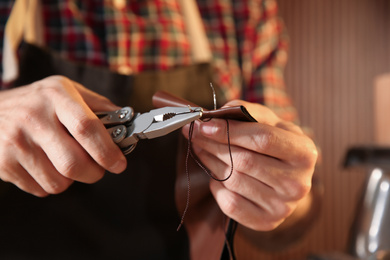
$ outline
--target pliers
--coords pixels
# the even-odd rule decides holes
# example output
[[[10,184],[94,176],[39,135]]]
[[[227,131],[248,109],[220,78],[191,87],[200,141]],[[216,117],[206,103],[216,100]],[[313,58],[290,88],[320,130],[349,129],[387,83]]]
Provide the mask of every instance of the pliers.
[[[189,107],[164,107],[151,110],[145,113],[137,113],[130,107],[124,107],[116,111],[108,112],[99,112],[95,113],[107,129],[113,140],[122,150],[125,155],[131,153],[140,139],[150,139],[163,136],[170,133],[191,122],[201,118],[204,110],[200,107]]]

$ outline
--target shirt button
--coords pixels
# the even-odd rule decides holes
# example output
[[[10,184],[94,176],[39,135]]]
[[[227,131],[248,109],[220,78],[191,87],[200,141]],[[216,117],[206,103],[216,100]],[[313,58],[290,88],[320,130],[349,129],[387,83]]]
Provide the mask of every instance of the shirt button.
[[[126,5],[126,0],[114,0],[114,4],[115,8],[119,9],[123,9]]]
[[[118,73],[124,75],[131,75],[133,72],[132,68],[130,66],[124,65],[122,65],[118,67]]]

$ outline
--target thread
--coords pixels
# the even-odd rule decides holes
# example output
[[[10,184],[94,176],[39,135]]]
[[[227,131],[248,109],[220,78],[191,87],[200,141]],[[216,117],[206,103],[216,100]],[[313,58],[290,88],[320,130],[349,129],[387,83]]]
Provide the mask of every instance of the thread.
[[[230,159],[231,167],[230,172],[228,176],[222,179],[219,179],[212,174],[197,158],[193,153],[192,148],[192,138],[194,126],[194,122],[191,122],[189,130],[189,134],[188,141],[186,159],[185,164],[185,168],[187,180],[187,196],[186,205],[184,211],[183,211],[180,223],[176,231],[180,230],[181,226],[183,225],[185,216],[188,210],[190,202],[190,193],[191,189],[190,180],[190,176],[188,166],[188,162],[190,155],[192,158],[197,164],[208,176],[217,181],[222,182],[223,182],[229,179],[232,175],[234,168],[232,155],[231,151],[230,136],[229,126],[229,122],[226,118],[227,129],[227,133],[228,147]]]

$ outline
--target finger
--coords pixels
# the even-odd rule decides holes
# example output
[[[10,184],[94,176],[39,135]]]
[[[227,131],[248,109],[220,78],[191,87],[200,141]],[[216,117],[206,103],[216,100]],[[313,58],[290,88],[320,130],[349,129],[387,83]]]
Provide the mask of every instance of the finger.
[[[214,197],[221,209],[226,215],[244,225],[252,229],[259,231],[268,231],[273,229],[281,223],[285,219],[282,219],[278,216],[274,216],[270,214],[260,207],[236,193],[229,190],[225,188],[223,184],[212,180],[210,183],[210,188],[212,193]]]
[[[2,169],[1,172],[1,178],[4,182],[8,182],[13,184],[19,188],[20,189],[26,192],[34,195],[38,197],[44,197],[48,195],[49,195],[29,174],[22,166],[15,161],[14,163],[9,163],[7,168]]]
[[[252,151],[270,156],[287,162],[294,165],[303,165],[305,167],[311,167],[314,165],[317,153],[314,145],[310,139],[303,135],[298,135],[280,128],[270,126],[258,123],[240,122],[233,120],[228,121],[229,126],[225,120],[212,119],[212,121],[200,123],[198,121],[194,127],[193,136],[194,141],[202,136],[220,143],[228,144],[228,141],[232,145],[240,146]],[[185,135],[189,136],[186,132]]]
[[[282,162],[270,157],[253,153],[238,147],[231,147],[233,162],[231,166],[230,156],[227,145],[209,142],[201,148],[194,144],[194,150],[197,156],[217,179],[225,179],[230,174],[232,165],[235,170],[227,182],[226,180],[226,185],[229,189],[231,183],[232,185],[231,190],[236,192],[250,200],[253,194],[246,192],[257,192],[257,187],[255,191],[251,191],[252,187],[259,185],[259,187],[270,189],[281,199],[285,201],[295,201],[300,199],[307,194],[311,186],[310,176],[306,178],[300,171],[296,171]],[[264,201],[259,194],[253,197],[253,202]],[[241,182],[242,179],[248,182],[248,187]]]
[[[99,119],[95,115],[79,113],[75,112],[72,116],[59,112],[59,119],[66,127],[69,132],[92,158],[103,168],[113,173],[121,173],[126,167],[126,160],[122,152],[116,144],[112,140],[109,134]]]
[[[50,128],[58,130],[54,131],[48,131],[41,134],[37,134],[32,137],[36,142],[40,144],[43,150],[57,171],[67,178],[85,183],[93,183],[101,179],[104,175],[104,168],[97,164],[86,151],[82,148],[78,142],[59,126],[55,127]]]
[[[39,185],[49,194],[56,194],[60,193],[64,191],[71,185],[73,181],[65,177],[58,172],[42,150],[42,149],[34,144],[31,144],[28,149],[17,150],[20,152],[16,157],[20,164]]]
[[[126,167],[126,160],[123,154],[117,145],[112,140],[104,126],[98,118],[84,102],[78,93],[72,93],[73,98],[63,98],[58,100],[59,104],[54,108],[59,120],[67,129],[70,133],[87,152],[99,165],[113,173],[121,173]],[[72,92],[72,88],[68,91]]]
[[[278,200],[277,195],[274,189],[270,186],[250,176],[240,172],[236,170],[231,171],[231,168],[220,160],[214,159],[212,154],[206,153],[201,155],[202,158],[208,157],[205,161],[205,165],[210,171],[212,173],[216,175],[224,174],[218,179],[225,179],[225,176],[231,176],[225,181],[221,182],[224,187],[231,191],[236,193],[243,197],[252,202],[263,209],[268,212],[276,212],[279,208],[279,204],[275,205]]]
[[[31,152],[21,140],[30,140],[42,149],[49,160],[57,171],[66,178],[86,183],[94,183],[103,177],[104,173],[104,169],[91,158],[89,154],[85,151],[75,139],[71,137],[62,124],[55,120],[51,120],[43,113],[39,119],[39,126],[30,127],[26,134],[25,132],[26,137],[20,138],[18,142],[16,142],[18,150],[22,151],[21,153],[26,155]]]

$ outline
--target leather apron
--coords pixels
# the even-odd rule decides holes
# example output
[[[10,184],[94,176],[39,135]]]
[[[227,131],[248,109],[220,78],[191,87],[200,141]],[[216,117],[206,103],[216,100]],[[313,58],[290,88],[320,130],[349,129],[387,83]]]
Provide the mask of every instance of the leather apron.
[[[117,175],[106,173],[103,179],[94,184],[75,183],[65,192],[45,198],[37,198],[20,190],[11,184],[2,189],[0,196],[1,214],[0,259],[190,259],[220,259],[225,242],[224,217],[209,191],[207,174],[191,172],[191,189],[190,208],[184,220],[184,228],[176,231],[187,196],[187,182],[182,164],[186,148],[178,147],[180,130],[166,136],[150,140],[141,140],[134,151],[127,156],[128,168],[124,173]],[[165,90],[205,107],[212,106],[212,97],[209,85],[211,81],[210,65],[202,64],[160,72],[147,72],[129,76],[120,75],[101,68],[87,66],[63,60],[47,50],[24,43],[20,64],[20,76],[15,83],[16,86],[24,85],[54,74],[66,76],[107,97],[120,106],[131,105],[138,113],[152,108],[151,102],[153,93],[158,90]]]

